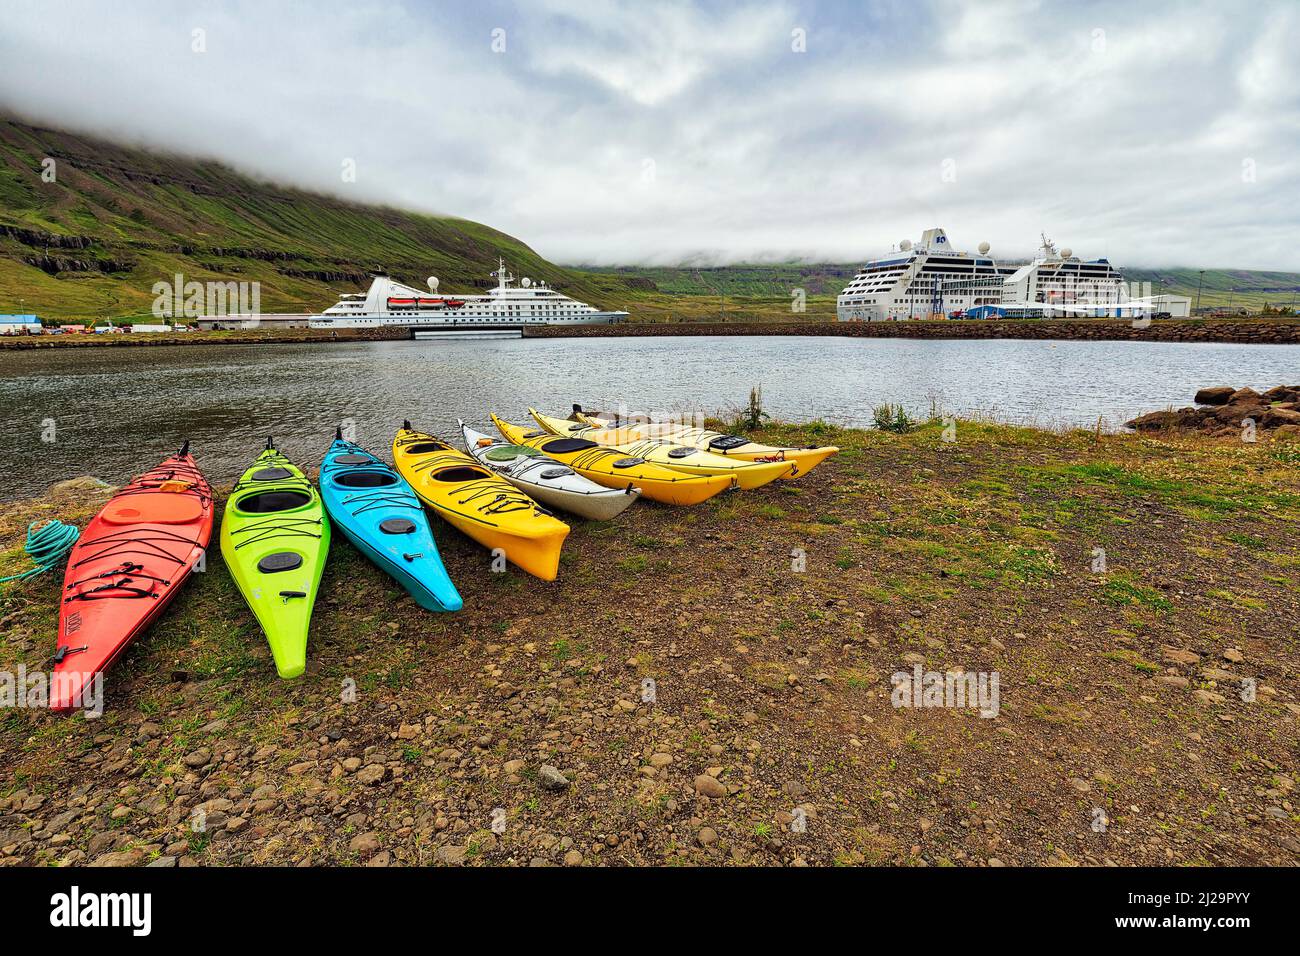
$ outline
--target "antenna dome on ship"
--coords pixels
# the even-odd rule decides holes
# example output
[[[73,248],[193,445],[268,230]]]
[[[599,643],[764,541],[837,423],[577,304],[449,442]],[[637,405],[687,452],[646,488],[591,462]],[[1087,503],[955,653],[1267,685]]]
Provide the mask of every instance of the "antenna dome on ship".
[[[912,247],[912,241],[907,239],[900,241],[899,248],[903,251],[910,251]]]
[[[521,287],[525,288],[529,288],[531,285],[531,281],[528,277],[524,277],[521,281]]]
[[[1072,249],[1068,247],[1061,249],[1060,254],[1063,259],[1069,259],[1072,255]]]
[[[991,247],[990,243],[987,241],[982,241],[978,246],[979,253],[983,255],[988,253]]]
[[[436,292],[438,287],[439,281],[437,277],[431,276],[427,279],[427,283],[431,291]]]

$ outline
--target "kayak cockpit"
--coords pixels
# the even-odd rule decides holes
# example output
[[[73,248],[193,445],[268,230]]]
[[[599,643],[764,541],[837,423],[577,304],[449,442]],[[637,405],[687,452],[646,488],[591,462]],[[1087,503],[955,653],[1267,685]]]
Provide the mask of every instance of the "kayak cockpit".
[[[398,476],[388,471],[369,471],[355,470],[334,475],[331,479],[335,484],[346,488],[367,489],[388,487],[398,484],[400,480]]]
[[[303,507],[311,503],[312,499],[311,495],[305,492],[293,490],[274,490],[249,494],[237,499],[234,506],[237,510],[249,514],[270,514],[288,511]]]

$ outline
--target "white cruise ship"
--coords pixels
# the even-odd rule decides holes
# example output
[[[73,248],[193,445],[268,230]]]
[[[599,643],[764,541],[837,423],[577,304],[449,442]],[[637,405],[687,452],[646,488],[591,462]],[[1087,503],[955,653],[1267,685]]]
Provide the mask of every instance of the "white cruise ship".
[[[958,318],[1145,315],[1178,305],[1167,297],[1130,297],[1123,275],[1104,258],[1085,261],[1043,237],[1039,255],[1027,262],[1001,264],[991,257],[989,243],[981,242],[975,254],[954,250],[942,228],[927,229],[918,244],[906,239],[888,256],[868,262],[837,297],[837,316],[840,321],[875,321],[937,318]]]
[[[374,274],[368,292],[343,294],[337,303],[319,315],[310,317],[310,327],[320,329],[353,329],[398,326],[418,330],[489,333],[519,329],[526,325],[604,324],[621,321],[629,315],[624,311],[603,311],[568,297],[542,282],[535,283],[526,277],[515,284],[503,261],[498,260],[499,269],[491,273],[499,282],[484,295],[450,296],[437,293],[438,279],[430,277],[427,291],[402,284],[384,274]]]

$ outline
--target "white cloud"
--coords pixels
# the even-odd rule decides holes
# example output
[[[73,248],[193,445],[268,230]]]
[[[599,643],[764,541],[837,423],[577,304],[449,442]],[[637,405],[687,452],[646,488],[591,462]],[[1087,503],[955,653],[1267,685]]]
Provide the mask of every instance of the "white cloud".
[[[539,4],[468,6],[377,0],[330,4],[78,2],[11,3],[0,29],[0,102],[48,122],[223,159],[244,169],[311,188],[475,219],[519,236],[551,259],[572,262],[675,262],[694,255],[721,261],[788,256],[856,262],[937,223],[965,247],[988,238],[1005,256],[1030,252],[1041,228],[1080,253],[1132,264],[1300,268],[1294,237],[1300,214],[1300,61],[1286,46],[1300,18],[1289,2],[1257,3],[1246,13],[1213,3],[1068,2],[813,4],[793,0],[736,5],[552,0]],[[340,182],[342,159],[356,159],[357,183]],[[206,29],[207,53],[191,51],[191,30]],[[791,30],[806,29],[807,53],[791,51]],[[495,28],[505,30],[506,52],[491,49]],[[1242,160],[1255,162],[1256,182],[1243,181]]]

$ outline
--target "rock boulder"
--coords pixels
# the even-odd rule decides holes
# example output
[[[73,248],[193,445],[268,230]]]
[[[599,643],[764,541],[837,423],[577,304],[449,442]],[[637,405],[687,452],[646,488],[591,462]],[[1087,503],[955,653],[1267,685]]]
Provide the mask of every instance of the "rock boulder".
[[[1217,386],[1200,389],[1194,396],[1194,402],[1198,405],[1225,405],[1236,390],[1230,386]]]

